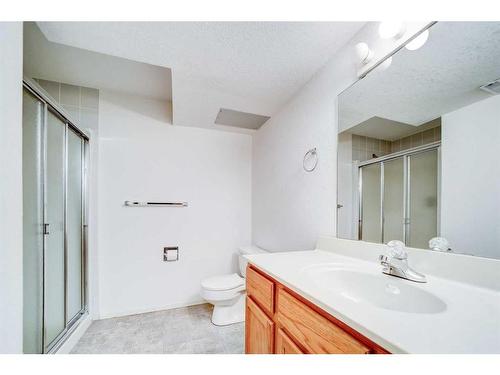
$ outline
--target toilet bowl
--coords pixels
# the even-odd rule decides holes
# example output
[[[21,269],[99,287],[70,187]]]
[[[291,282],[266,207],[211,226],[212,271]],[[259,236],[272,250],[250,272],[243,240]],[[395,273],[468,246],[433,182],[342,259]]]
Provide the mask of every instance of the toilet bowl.
[[[246,267],[248,262],[244,256],[248,254],[265,253],[266,251],[255,246],[248,246],[239,248],[239,255],[238,260],[240,273],[220,275],[204,279],[201,283],[201,294],[203,298],[214,306],[211,321],[216,325],[222,326],[245,321],[245,285]]]

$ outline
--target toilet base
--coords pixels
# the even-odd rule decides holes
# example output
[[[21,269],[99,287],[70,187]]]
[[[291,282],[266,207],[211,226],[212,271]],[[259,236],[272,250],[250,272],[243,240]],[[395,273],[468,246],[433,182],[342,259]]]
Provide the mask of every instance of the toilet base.
[[[241,293],[237,300],[234,304],[230,305],[222,305],[214,304],[214,307],[211,320],[213,324],[219,326],[223,326],[243,322],[245,319],[245,293]]]

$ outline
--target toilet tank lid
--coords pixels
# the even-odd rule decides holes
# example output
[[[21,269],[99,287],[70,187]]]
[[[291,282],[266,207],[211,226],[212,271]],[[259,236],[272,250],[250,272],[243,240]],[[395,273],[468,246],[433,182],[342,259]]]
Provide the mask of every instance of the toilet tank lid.
[[[247,246],[243,246],[239,248],[239,253],[243,255],[254,254],[263,253],[267,253],[267,251],[254,245],[251,245]]]

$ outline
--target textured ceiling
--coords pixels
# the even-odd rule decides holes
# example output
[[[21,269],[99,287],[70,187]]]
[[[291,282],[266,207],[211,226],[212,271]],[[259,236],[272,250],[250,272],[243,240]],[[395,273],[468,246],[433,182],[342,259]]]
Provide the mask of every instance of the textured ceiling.
[[[375,70],[340,95],[339,102],[340,129],[344,130],[361,123],[373,117],[379,117],[406,124],[417,126],[450,112],[490,96],[478,87],[500,77],[500,22],[439,22],[431,28],[428,42],[421,48],[414,51],[403,49],[393,57],[391,66],[385,70]]]
[[[348,129],[347,132],[358,135],[363,136],[391,141],[402,138],[415,132],[418,127],[390,120],[377,117],[373,117]]]
[[[201,126],[212,126],[220,107],[271,116],[294,93],[311,78],[320,67],[365,24],[360,22],[139,22],[38,22],[39,27],[50,41],[152,64],[171,68],[173,77],[174,121],[182,125]]]
[[[24,22],[24,73],[33,78],[38,78],[83,86],[124,92],[168,101],[172,100],[171,79],[170,69],[85,50],[50,42],[44,36],[34,22]]]

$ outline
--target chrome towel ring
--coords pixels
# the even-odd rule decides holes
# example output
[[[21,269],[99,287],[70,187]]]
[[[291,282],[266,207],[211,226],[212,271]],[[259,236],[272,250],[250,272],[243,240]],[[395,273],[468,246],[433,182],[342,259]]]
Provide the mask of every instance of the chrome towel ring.
[[[313,149],[308,150],[304,156],[303,161],[303,168],[306,172],[310,172],[314,171],[318,163],[318,158],[317,149],[315,148],[311,148]]]

